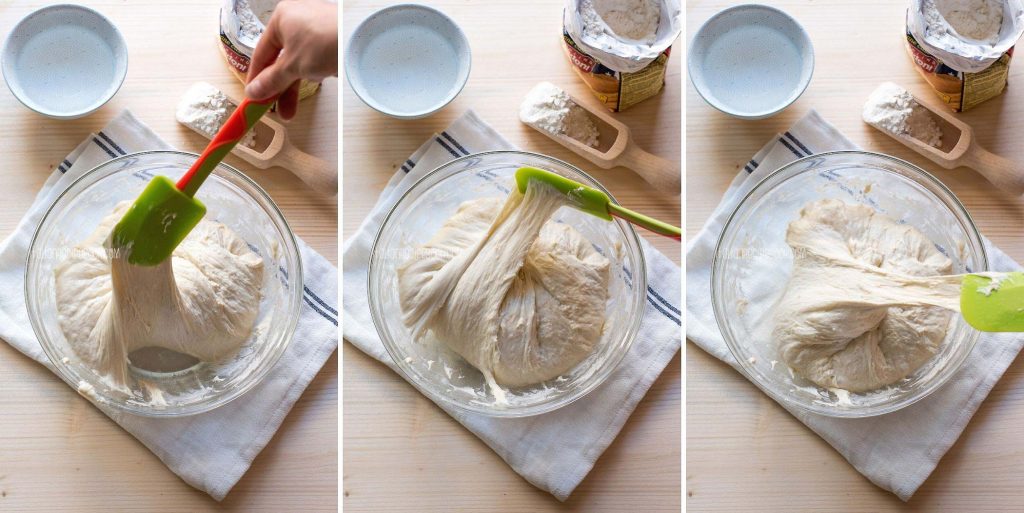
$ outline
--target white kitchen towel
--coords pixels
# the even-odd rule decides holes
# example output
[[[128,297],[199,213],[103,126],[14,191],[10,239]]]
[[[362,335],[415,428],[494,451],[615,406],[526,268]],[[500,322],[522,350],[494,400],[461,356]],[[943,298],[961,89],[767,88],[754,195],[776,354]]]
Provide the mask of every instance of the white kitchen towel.
[[[946,385],[921,401],[896,412],[876,417],[860,419],[840,419],[789,409],[791,413],[829,443],[860,472],[877,485],[894,493],[904,501],[908,500],[930,474],[941,458],[957,439],[981,403],[1024,345],[1024,334],[982,334],[962,368]],[[686,333],[688,338],[706,351],[736,368],[738,364],[721,337],[710,303],[710,271],[715,246],[729,216],[746,193],[771,172],[801,157],[827,151],[858,148],[812,110],[786,133],[777,135],[746,164],[727,190],[722,201],[687,249]],[[985,238],[984,242],[993,271],[1016,271],[1022,268]]]
[[[270,440],[298,398],[337,346],[337,269],[299,239],[304,278],[304,303],[293,339],[280,360],[260,384],[241,397],[211,412],[180,418],[148,418],[126,414],[106,408],[101,409],[154,453],[176,474],[189,484],[221,500],[248,469],[252,461]],[[118,156],[140,151],[171,148],[129,112],[123,111],[98,133],[88,136],[51,174],[32,205],[13,233],[0,244],[0,282],[7,291],[23,291],[26,255],[31,235],[46,210],[73,181],[97,165]],[[0,295],[0,337],[29,357],[54,370],[31,329],[22,293]]]
[[[591,469],[597,459],[614,439],[650,386],[681,346],[680,311],[680,268],[644,241],[643,248],[648,270],[647,306],[638,337],[620,365],[604,384],[584,398],[551,413],[520,419],[493,418],[441,406],[445,411],[484,441],[518,473],[536,486],[551,493],[560,500],[565,500]],[[370,214],[343,248],[344,316],[342,327],[345,339],[367,354],[398,371],[375,330],[367,304],[367,278],[369,253],[375,236],[389,210],[416,181],[435,168],[458,157],[487,150],[514,149],[512,145],[469,110],[442,132],[433,136],[405,161],[388,183]],[[495,196],[506,194],[496,188]]]

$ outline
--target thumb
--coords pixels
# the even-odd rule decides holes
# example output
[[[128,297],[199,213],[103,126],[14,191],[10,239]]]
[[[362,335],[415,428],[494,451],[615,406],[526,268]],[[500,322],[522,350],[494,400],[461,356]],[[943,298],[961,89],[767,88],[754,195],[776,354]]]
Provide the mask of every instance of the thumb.
[[[293,83],[299,78],[289,70],[283,55],[279,55],[277,60],[272,64],[265,68],[246,85],[245,89],[245,93],[248,98],[255,100],[262,100],[271,98],[283,92]]]

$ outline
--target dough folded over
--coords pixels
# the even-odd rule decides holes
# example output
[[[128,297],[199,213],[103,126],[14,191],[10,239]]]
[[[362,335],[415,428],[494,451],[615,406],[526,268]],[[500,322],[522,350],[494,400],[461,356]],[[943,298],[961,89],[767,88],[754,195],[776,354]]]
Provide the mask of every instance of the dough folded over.
[[[960,276],[945,276],[952,272],[952,264],[926,236],[912,226],[902,225],[864,205],[848,205],[838,200],[821,200],[804,206],[799,219],[789,224],[786,239],[794,254],[793,273],[774,314],[773,338],[779,346],[783,361],[803,377],[821,386],[859,392],[874,390],[896,382],[913,373],[940,350],[954,311],[959,309]]]
[[[418,248],[398,270],[399,294],[404,321],[419,339],[427,330],[483,373],[488,382],[511,386],[527,386],[555,378],[574,367],[588,355],[602,336],[608,295],[609,261],[595,250],[592,244],[570,226],[547,221],[565,202],[564,196],[546,185],[531,183],[524,195],[514,190],[503,204],[499,197],[466,201],[428,242]]]
[[[55,268],[56,293],[59,321],[66,338],[79,356],[99,373],[110,377],[115,386],[125,384],[128,377],[128,354],[143,347],[160,347],[192,356],[203,361],[216,361],[236,351],[248,338],[258,315],[263,277],[263,262],[238,235],[222,224],[203,220],[175,250],[171,258],[156,266],[144,267],[130,264],[119,254],[110,255],[104,244],[114,226],[121,219],[130,204],[122,203],[106,217],[89,237],[71,251],[69,257]]]

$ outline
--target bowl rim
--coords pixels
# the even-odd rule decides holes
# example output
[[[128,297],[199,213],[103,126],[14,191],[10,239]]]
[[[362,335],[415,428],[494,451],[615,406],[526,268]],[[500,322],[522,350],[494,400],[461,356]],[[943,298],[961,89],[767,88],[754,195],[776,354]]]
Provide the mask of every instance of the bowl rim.
[[[801,411],[837,418],[870,418],[901,410],[927,397],[944,386],[958,372],[976,344],[979,333],[975,329],[969,332],[968,347],[963,356],[950,371],[938,376],[928,390],[867,412],[860,409],[816,408],[794,401],[774,391],[755,374],[748,369],[749,363],[739,351],[719,311],[714,277],[718,274],[722,247],[727,233],[734,223],[743,206],[772,179],[806,162],[824,157],[865,156],[889,161],[908,170],[916,177],[935,186],[949,198],[952,207],[950,211],[956,215],[955,209],[961,214],[969,229],[967,236],[977,240],[979,260],[984,268],[975,272],[987,271],[990,266],[989,258],[982,236],[969,212],[957,196],[935,176],[915,164],[891,155],[861,150],[836,150],[809,155],[790,162],[769,173],[755,184],[736,204],[723,226],[722,232],[717,239],[712,259],[709,285],[710,289],[712,309],[716,325],[732,356],[739,363],[735,367],[751,382],[781,405],[794,407]],[[805,169],[789,177],[786,181],[802,174],[815,171],[811,169]]]
[[[755,120],[769,118],[781,112],[797,101],[807,89],[814,75],[815,63],[815,55],[813,43],[805,28],[791,15],[776,7],[760,4],[739,4],[719,11],[703,22],[691,39],[687,54],[687,73],[690,82],[698,94],[706,103],[722,113],[746,120]],[[801,57],[802,65],[800,81],[787,100],[768,111],[748,112],[731,109],[716,99],[712,93],[699,85],[696,76],[703,76],[703,70],[697,65],[698,57],[698,48],[706,49],[706,45],[697,45],[694,41],[705,35],[713,23],[728,15],[738,11],[758,11],[765,11],[792,24],[797,29],[788,35],[796,35],[799,41],[807,51],[807,58]]]
[[[398,119],[409,120],[425,118],[439,111],[454,101],[467,85],[472,69],[472,50],[467,37],[461,27],[448,15],[436,8],[418,3],[402,3],[388,6],[373,12],[359,23],[348,38],[345,50],[345,78],[351,89],[364,104],[384,115]],[[370,22],[382,16],[392,15],[397,10],[421,10],[449,25],[454,30],[445,38],[459,43],[456,50],[460,58],[464,55],[466,63],[464,67],[460,65],[457,74],[458,85],[441,101],[420,111],[404,112],[391,109],[372,98],[362,95],[356,83],[361,84],[361,75],[356,66],[355,38],[365,36]]]
[[[36,113],[52,119],[71,120],[84,117],[97,111],[109,102],[119,91],[126,79],[129,62],[127,44],[122,33],[112,21],[97,10],[83,5],[62,3],[45,6],[35,10],[21,18],[9,32],[0,51],[0,69],[2,69],[5,83],[12,94],[22,105]],[[11,42],[16,36],[20,36],[30,20],[41,17],[59,15],[63,12],[76,10],[94,16],[111,31],[112,38],[103,40],[114,44],[115,79],[111,82],[112,87],[102,95],[97,97],[91,105],[83,109],[64,112],[48,110],[25,97],[12,84],[18,74],[14,65],[10,63]],[[120,49],[123,58],[118,55]]]
[[[300,285],[293,288],[290,303],[293,307],[294,315],[289,315],[283,335],[284,342],[280,351],[269,359],[255,377],[218,400],[203,404],[199,407],[185,410],[153,410],[111,401],[99,394],[87,399],[96,404],[113,408],[119,411],[143,417],[158,418],[186,417],[208,412],[230,403],[246,394],[263,381],[284,355],[293,340],[301,309],[304,279],[304,271],[301,254],[295,235],[283,213],[267,192],[255,181],[229,164],[222,162],[214,169],[224,171],[246,184],[269,205],[284,231],[286,251],[294,248],[295,268],[289,272],[289,279]],[[59,377],[75,390],[80,385],[71,381],[72,374],[50,344],[44,343],[40,333],[46,333],[40,324],[42,320],[37,317],[29,306],[35,293],[30,282],[30,273],[33,251],[45,221],[49,219],[58,203],[67,196],[72,189],[105,167],[119,161],[150,155],[173,155],[195,159],[199,154],[175,150],[148,150],[118,156],[99,163],[75,179],[52,200],[34,228],[27,247],[23,277],[23,295],[33,333]]]
[[[626,341],[621,352],[613,357],[614,361],[610,360],[607,373],[590,383],[574,396],[564,396],[560,399],[544,403],[534,410],[482,408],[460,403],[426,388],[412,374],[407,368],[407,364],[387,337],[373,299],[372,267],[385,229],[400,206],[414,191],[418,192],[425,182],[446,168],[461,162],[484,156],[499,155],[528,156],[546,160],[573,170],[592,181],[596,188],[607,194],[611,200],[617,202],[610,192],[592,176],[573,164],[544,154],[519,150],[493,150],[468,154],[446,162],[426,173],[412,184],[389,209],[374,237],[371,248],[366,282],[369,309],[374,326],[388,354],[403,377],[426,397],[443,406],[449,406],[464,413],[474,413],[496,418],[521,418],[534,416],[558,410],[588,395],[602,385],[618,368],[636,340],[646,310],[645,302],[647,291],[647,265],[643,247],[637,234],[629,222],[615,220],[623,234],[626,243],[635,246],[637,250],[636,268],[632,272],[633,290],[638,290],[641,295],[639,312],[625,332]]]

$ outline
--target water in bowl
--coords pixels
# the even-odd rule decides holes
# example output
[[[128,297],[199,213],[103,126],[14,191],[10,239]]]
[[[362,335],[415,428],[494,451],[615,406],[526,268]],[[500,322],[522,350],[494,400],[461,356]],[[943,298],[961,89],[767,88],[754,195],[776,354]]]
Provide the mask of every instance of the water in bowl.
[[[79,25],[70,24],[50,27],[32,35],[24,44],[17,58],[16,65],[21,71],[18,78],[20,85],[26,96],[43,109],[52,112],[74,112],[87,110],[106,95],[112,83],[117,83],[114,50],[99,35]]]
[[[769,112],[789,102],[792,96],[798,93],[803,64],[800,51],[790,38],[773,27],[758,25],[745,25],[736,27],[722,34],[710,43],[703,63],[704,79],[717,100],[732,111],[751,113]]]

